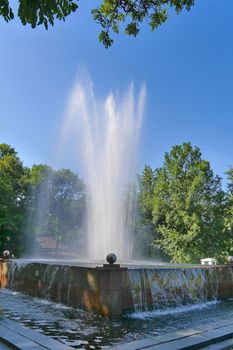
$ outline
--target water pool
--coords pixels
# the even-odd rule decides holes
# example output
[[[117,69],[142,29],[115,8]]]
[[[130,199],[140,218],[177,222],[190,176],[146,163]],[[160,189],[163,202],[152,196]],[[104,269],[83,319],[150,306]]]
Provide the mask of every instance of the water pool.
[[[14,292],[6,289],[0,289],[0,306],[1,314],[24,325],[56,339],[76,349],[102,349],[114,344],[118,344],[145,337],[168,333],[183,329],[194,328],[203,328],[207,324],[211,324],[231,321],[233,316],[233,298],[226,301],[211,301],[209,302],[147,312],[133,313],[117,319],[109,319],[77,309],[45,300],[34,298],[18,292]]]

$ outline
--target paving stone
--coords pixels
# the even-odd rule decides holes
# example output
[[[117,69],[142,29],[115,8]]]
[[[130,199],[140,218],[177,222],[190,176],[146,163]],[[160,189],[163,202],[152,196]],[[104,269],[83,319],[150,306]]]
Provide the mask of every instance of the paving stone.
[[[56,342],[56,341],[38,332],[30,329],[28,329],[24,327],[14,327],[14,331],[18,334],[25,336],[30,339],[41,344],[46,344],[46,340],[48,342],[49,338],[50,339],[54,342]]]
[[[125,344],[121,344],[111,347],[112,350],[136,350],[140,349],[157,350],[169,350],[196,349],[201,347],[205,347],[214,342],[222,341],[227,338],[233,336],[233,324],[229,324],[229,320],[228,322],[217,323],[213,325],[208,325],[205,327],[199,327],[194,329],[190,329],[178,331],[174,333],[166,334],[159,336],[155,338],[150,338],[142,340],[133,341]]]
[[[31,350],[48,350],[43,347],[44,346],[37,345],[33,346],[35,347],[28,349]]]
[[[190,350],[199,349],[201,344],[204,346],[208,345],[211,341],[207,338],[200,335],[193,335],[185,338],[182,338],[172,341],[159,344],[155,346],[149,347],[146,349],[151,350]]]
[[[3,350],[12,350],[12,347],[10,347],[6,344],[0,341],[0,349]]]
[[[209,339],[212,339],[214,343],[214,340],[219,341],[220,341],[227,338],[231,338],[233,335],[233,327],[231,330],[227,329],[229,327],[224,327],[222,328],[216,329],[201,333],[203,334],[201,335]]]
[[[0,338],[3,340],[5,340],[11,344],[18,346],[19,344],[23,344],[23,345],[27,343],[28,344],[32,347],[35,343],[29,339],[26,338],[21,335],[18,334],[13,332],[8,329],[4,327],[0,326]]]
[[[1,318],[0,327],[0,338],[4,339],[11,344],[12,344],[22,350],[63,350],[74,350],[70,347],[38,332],[25,327],[17,323],[17,322],[6,319]]]
[[[48,350],[48,349],[39,345],[35,343],[32,344],[31,342],[26,342],[26,341],[23,343],[17,343],[16,345],[18,349],[23,350]]]
[[[233,348],[233,339],[228,339],[223,341],[222,341],[219,343],[213,344],[200,349],[201,350],[232,350]]]
[[[110,348],[113,350],[135,350],[149,347],[150,346],[157,344],[159,344],[159,341],[158,343],[157,338],[147,338],[145,339],[132,341],[132,342],[116,345]]]

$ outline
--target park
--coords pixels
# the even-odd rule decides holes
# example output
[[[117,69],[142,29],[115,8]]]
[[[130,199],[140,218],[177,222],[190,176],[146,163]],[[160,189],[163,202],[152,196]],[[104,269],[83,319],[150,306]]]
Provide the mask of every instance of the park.
[[[232,129],[232,55],[230,16],[233,5],[224,0],[224,11],[217,0],[198,1],[188,0],[97,0],[89,2],[82,0],[4,1],[0,5],[2,57],[0,90],[1,94],[0,117],[0,349],[11,350],[132,349],[170,350],[193,349],[220,350],[233,349],[233,204]]]

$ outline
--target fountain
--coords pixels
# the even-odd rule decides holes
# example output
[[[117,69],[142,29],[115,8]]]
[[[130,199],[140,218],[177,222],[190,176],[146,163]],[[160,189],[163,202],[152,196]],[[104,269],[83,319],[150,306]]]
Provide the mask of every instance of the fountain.
[[[142,266],[122,264],[121,266],[112,264],[96,265],[77,262],[72,264],[64,261],[57,262],[53,261],[30,261],[16,260],[14,261],[1,263],[1,280],[4,287],[23,292],[36,297],[48,299],[60,303],[98,313],[104,316],[119,316],[126,313],[156,310],[170,307],[188,305],[205,302],[209,300],[225,299],[232,297],[233,283],[233,265],[192,266],[180,267],[167,265]]]
[[[62,148],[66,147],[67,142],[73,137],[75,146],[79,151],[83,169],[88,194],[87,250],[86,255],[89,260],[103,260],[108,253],[112,251],[117,255],[119,261],[132,261],[133,244],[132,235],[135,197],[134,199],[134,187],[132,181],[136,174],[137,145],[139,140],[145,97],[145,87],[143,86],[139,94],[138,103],[134,100],[133,83],[122,98],[118,97],[112,93],[102,102],[97,101],[94,94],[92,82],[87,72],[82,72],[84,77],[76,81],[72,90],[62,129]]]
[[[18,260],[1,263],[1,279],[8,288],[24,292],[37,297],[46,298],[51,300],[98,313],[104,316],[119,316],[127,312],[151,310],[178,305],[185,305],[232,296],[233,282],[231,265],[221,266],[203,266],[150,265],[142,263],[132,265],[133,245],[134,194],[132,180],[136,171],[136,156],[145,99],[145,87],[142,87],[137,104],[134,100],[133,85],[122,99],[111,94],[107,98],[103,103],[98,103],[94,96],[93,87],[89,77],[85,77],[85,83],[78,80],[73,87],[62,131],[63,133],[61,143],[63,148],[70,138],[81,140],[80,146],[88,193],[88,212],[86,261],[71,261]],[[106,256],[108,264],[103,265],[103,261]],[[115,264],[117,258],[120,264]]]

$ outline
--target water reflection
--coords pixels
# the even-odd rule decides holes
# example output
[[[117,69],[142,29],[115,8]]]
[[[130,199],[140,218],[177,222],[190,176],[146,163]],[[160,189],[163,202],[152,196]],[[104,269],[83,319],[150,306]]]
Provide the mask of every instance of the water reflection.
[[[45,300],[35,298],[7,290],[1,288],[0,293],[0,308],[2,314],[29,327],[52,337],[76,349],[103,349],[115,343],[122,343],[133,340],[165,333],[187,328],[199,328],[204,329],[206,324],[214,324],[214,322],[225,322],[229,319],[230,324],[233,314],[233,300],[229,300],[225,302],[211,302],[202,304],[170,309],[163,309],[155,312],[151,312],[134,314],[117,319],[109,319],[83,311]]]

